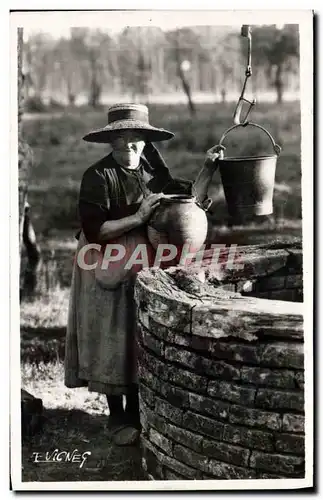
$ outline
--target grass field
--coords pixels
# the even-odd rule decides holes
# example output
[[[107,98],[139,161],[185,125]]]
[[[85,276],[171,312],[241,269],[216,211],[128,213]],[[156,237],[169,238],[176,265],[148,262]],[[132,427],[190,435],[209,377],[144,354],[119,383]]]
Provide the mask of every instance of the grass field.
[[[53,115],[44,114],[25,121],[24,127],[25,137],[33,149],[35,156],[35,163],[31,177],[29,200],[32,206],[32,214],[37,234],[43,234],[47,237],[61,229],[69,230],[78,228],[77,203],[78,190],[83,172],[93,163],[109,152],[109,146],[85,143],[82,138],[87,132],[106,124],[106,111],[91,111],[79,109],[75,111],[67,111]],[[199,105],[196,117],[192,120],[185,106],[151,106],[150,120],[153,124],[173,131],[176,135],[172,140],[158,145],[173,175],[192,180],[202,166],[206,150],[218,143],[224,131],[232,125],[233,104]],[[260,104],[253,113],[252,120],[266,128],[282,148],[282,153],[277,162],[275,198],[275,217],[279,219],[292,220],[301,218],[301,197],[300,118],[299,103],[286,103],[281,107],[271,104]],[[244,129],[237,130],[228,135],[224,143],[227,147],[226,156],[272,153],[272,146],[267,136],[262,132],[249,126]],[[214,202],[212,210],[214,223],[223,224],[228,218],[219,173],[215,172],[210,192]]]
[[[22,301],[21,306],[21,367],[23,387],[36,396],[42,398],[45,408],[45,422],[43,432],[23,445],[23,481],[48,481],[133,480],[144,479],[140,458],[140,451],[138,447],[115,449],[106,438],[107,408],[104,397],[83,389],[71,390],[66,388],[63,383],[64,342],[69,290],[56,285],[32,301]],[[52,115],[48,114],[34,116],[24,122],[25,137],[35,153],[35,165],[32,172],[29,196],[32,218],[41,246],[53,248],[74,248],[73,237],[79,226],[77,214],[77,200],[79,185],[83,172],[109,150],[106,146],[86,144],[82,138],[88,131],[106,124],[106,115],[104,111],[96,112],[84,109]],[[218,143],[222,134],[232,123],[233,105],[199,105],[195,120],[191,119],[185,106],[151,106],[150,123],[173,131],[176,135],[172,141],[160,145],[160,150],[174,175],[192,180],[200,169],[207,149]],[[273,105],[258,105],[253,113],[252,120],[268,129],[282,149],[277,166],[274,205],[278,233],[300,234],[301,202],[300,113],[298,103],[287,103],[280,107]],[[226,155],[247,155],[271,153],[272,149],[268,138],[263,134],[248,127],[228,136],[225,144],[227,148]],[[92,455],[82,470],[77,464],[34,464],[32,458],[32,452],[50,452],[56,449],[90,451]],[[214,225],[224,226],[227,215],[219,174],[215,173],[210,193],[214,200],[212,208]],[[261,238],[269,240],[274,236],[266,232]]]

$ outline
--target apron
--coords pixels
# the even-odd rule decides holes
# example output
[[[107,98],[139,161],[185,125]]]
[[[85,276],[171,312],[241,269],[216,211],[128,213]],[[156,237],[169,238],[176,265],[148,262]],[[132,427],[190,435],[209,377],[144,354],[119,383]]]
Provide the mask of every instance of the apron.
[[[80,250],[88,243],[82,231],[81,232],[74,262],[70,295],[66,340],[65,365],[65,385],[71,388],[87,386],[89,390],[108,394],[126,394],[132,384],[137,384],[136,309],[134,298],[134,286],[137,272],[141,267],[125,269],[125,259],[113,267],[106,270],[101,269],[99,252],[94,249],[87,251],[84,260],[88,266],[98,262],[96,269],[84,269],[79,265],[83,259],[78,259]],[[147,241],[141,231],[130,231],[117,240],[119,244],[125,244],[127,256],[140,243]]]

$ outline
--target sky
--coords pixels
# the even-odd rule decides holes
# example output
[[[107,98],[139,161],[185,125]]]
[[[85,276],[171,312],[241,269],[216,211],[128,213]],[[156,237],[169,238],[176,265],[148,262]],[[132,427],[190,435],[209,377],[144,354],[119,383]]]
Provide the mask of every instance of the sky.
[[[119,32],[127,26],[157,26],[164,30],[170,30],[185,26],[213,25],[236,26],[239,33],[242,24],[262,24],[267,23],[274,24],[284,22],[283,11],[267,13],[262,12],[258,13],[246,11],[237,15],[227,11],[192,11],[182,10],[146,11],[142,10],[132,11],[128,10],[122,11],[112,11],[38,11],[16,12],[12,13],[12,19],[16,25],[23,26],[25,39],[33,33],[42,32],[50,34],[54,37],[68,36],[71,27],[87,27],[105,29],[113,34]],[[287,19],[291,19],[290,13]]]

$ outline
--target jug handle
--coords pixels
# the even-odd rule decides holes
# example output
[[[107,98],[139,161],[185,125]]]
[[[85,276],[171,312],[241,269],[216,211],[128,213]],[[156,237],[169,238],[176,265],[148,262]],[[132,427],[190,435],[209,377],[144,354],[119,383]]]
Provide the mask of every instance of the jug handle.
[[[281,147],[277,144],[275,142],[273,138],[269,132],[263,127],[259,125],[252,122],[248,122],[244,123],[240,123],[233,126],[226,130],[223,134],[221,138],[219,143],[219,147],[221,147],[225,149],[222,143],[227,135],[233,130],[239,127],[245,127],[249,125],[260,129],[267,134],[267,135],[271,141],[274,150],[277,156],[279,156],[281,152]]]

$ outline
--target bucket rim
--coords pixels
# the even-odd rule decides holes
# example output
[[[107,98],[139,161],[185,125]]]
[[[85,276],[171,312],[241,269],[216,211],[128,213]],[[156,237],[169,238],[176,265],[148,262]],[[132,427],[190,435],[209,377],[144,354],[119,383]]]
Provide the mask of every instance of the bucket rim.
[[[259,156],[248,156],[232,157],[228,157],[218,158],[219,163],[220,162],[229,161],[238,161],[253,160],[272,159],[276,159],[279,157],[276,155],[263,155]]]

